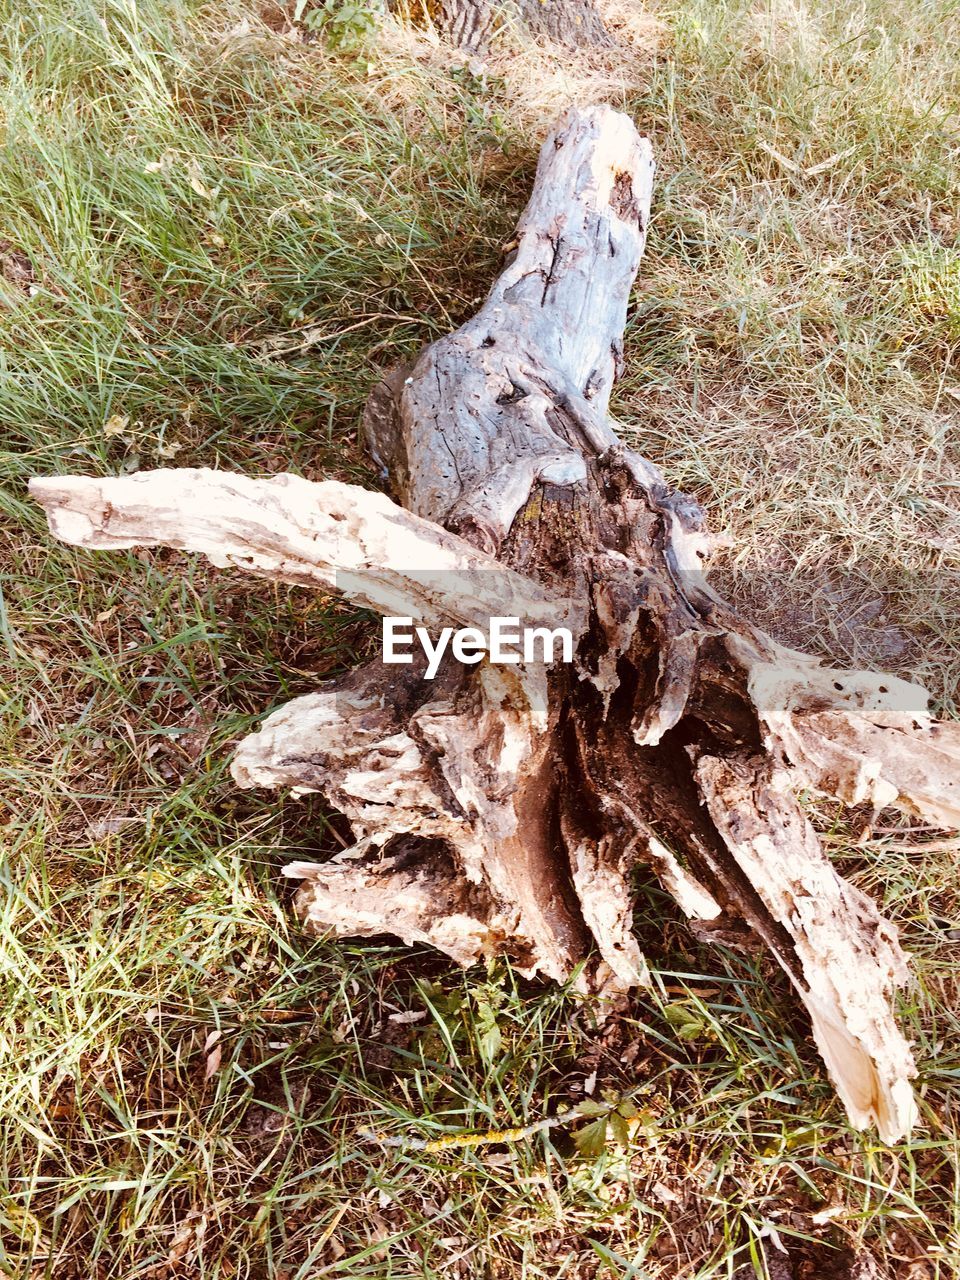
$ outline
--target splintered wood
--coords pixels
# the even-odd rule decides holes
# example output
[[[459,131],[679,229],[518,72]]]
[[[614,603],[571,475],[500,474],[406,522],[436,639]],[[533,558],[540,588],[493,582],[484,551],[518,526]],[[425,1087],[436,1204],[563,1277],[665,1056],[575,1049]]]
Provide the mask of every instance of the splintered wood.
[[[908,973],[895,931],[870,900],[837,874],[795,797],[807,788],[852,804],[895,805],[941,827],[960,827],[960,730],[929,721],[925,690],[892,677],[829,668],[775,643],[715,594],[704,575],[712,544],[698,505],[670,488],[652,463],[623,445],[607,409],[620,364],[627,303],[645,243],[654,170],[650,145],[621,113],[598,107],[568,113],[543,144],[531,199],[517,229],[516,249],[477,315],[375,387],[365,417],[366,440],[396,499],[350,485],[282,476],[263,481],[207,470],[149,472],[118,479],[62,477],[35,480],[31,487],[59,538],[89,548],[165,545],[203,553],[217,563],[288,582],[332,588],[386,615],[408,615],[428,627],[484,624],[493,615],[515,615],[573,629],[576,659],[537,670],[445,662],[436,680],[424,680],[422,667],[372,665],[275,711],[238,749],[232,770],[239,786],[318,791],[350,822],[355,844],[329,861],[288,867],[301,884],[295,905],[309,931],[429,942],[463,964],[505,953],[523,973],[565,980],[578,968],[589,987],[624,990],[644,981],[645,964],[632,929],[631,880],[643,868],[659,877],[700,936],[766,944],[809,1012],[814,1039],[854,1126],[875,1125],[888,1142],[908,1132],[915,1118],[913,1057],[895,1021],[891,997]]]

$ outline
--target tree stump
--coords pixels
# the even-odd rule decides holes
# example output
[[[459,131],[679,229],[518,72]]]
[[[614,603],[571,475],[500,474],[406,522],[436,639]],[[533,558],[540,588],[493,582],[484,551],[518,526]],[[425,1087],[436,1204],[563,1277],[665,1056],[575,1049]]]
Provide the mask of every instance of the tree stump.
[[[54,477],[31,482],[58,538],[93,549],[167,544],[282,582],[331,587],[385,615],[408,615],[424,627],[487,626],[494,615],[572,629],[573,663],[466,666],[448,659],[434,681],[419,667],[372,665],[277,710],[238,748],[232,771],[239,786],[318,791],[350,822],[355,844],[328,862],[287,867],[302,883],[295,906],[309,932],[427,942],[464,964],[507,954],[522,973],[620,991],[644,982],[644,962],[631,928],[631,876],[652,868],[700,936],[769,947],[809,1012],[814,1038],[852,1122],[894,1141],[914,1122],[913,1058],[891,1012],[892,991],[908,974],[895,929],[865,896],[836,873],[794,795],[805,788],[854,804],[895,805],[945,829],[960,826],[960,725],[932,723],[924,689],[893,677],[832,668],[781,646],[741,617],[710,587],[704,570],[713,545],[698,505],[670,488],[654,465],[622,444],[606,411],[621,361],[625,312],[647,232],[654,166],[650,145],[621,113],[596,107],[568,113],[545,141],[512,256],[477,315],[375,387],[365,414],[365,437],[397,500],[351,485],[281,476],[261,481],[211,470],[162,470],[113,479]]]
[[[485,50],[499,22],[515,17],[533,39],[546,40],[571,49],[587,46],[611,46],[613,41],[593,0],[519,0],[512,4],[507,0],[439,0],[439,24],[446,38],[462,50],[476,53]],[[400,0],[400,8],[406,0]]]

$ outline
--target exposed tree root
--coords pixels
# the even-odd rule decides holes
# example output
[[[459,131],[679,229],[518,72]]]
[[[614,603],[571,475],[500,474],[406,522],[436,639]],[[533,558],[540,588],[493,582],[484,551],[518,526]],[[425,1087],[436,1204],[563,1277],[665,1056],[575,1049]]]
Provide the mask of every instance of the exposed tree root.
[[[794,795],[805,787],[850,803],[899,806],[943,826],[960,827],[960,730],[929,722],[925,691],[893,677],[829,669],[770,640],[713,593],[703,573],[712,545],[697,505],[667,487],[654,465],[622,445],[606,409],[620,361],[627,302],[644,246],[653,177],[651,149],[627,118],[604,107],[569,113],[543,145],[532,197],[518,227],[516,251],[476,316],[374,389],[365,420],[369,445],[402,506],[358,487],[280,477],[260,482],[209,471],[155,472],[114,480],[55,477],[31,485],[59,537],[87,547],[168,544],[286,582],[322,584],[386,614],[408,615],[426,626],[485,625],[494,614],[572,628],[576,660],[547,667],[445,664],[436,682],[423,679],[423,668],[371,666],[275,712],[239,747],[233,767],[238,785],[321,792],[350,822],[356,844],[330,862],[288,867],[302,882],[296,907],[311,931],[428,941],[462,963],[506,952],[524,972],[563,980],[580,968],[583,984],[623,989],[644,981],[644,961],[631,930],[631,877],[639,863],[653,868],[696,928],[711,937],[748,930],[770,948],[810,1013],[814,1037],[854,1126],[876,1124],[887,1141],[906,1133],[915,1117],[912,1055],[894,1021],[890,997],[907,973],[894,928],[832,868]]]

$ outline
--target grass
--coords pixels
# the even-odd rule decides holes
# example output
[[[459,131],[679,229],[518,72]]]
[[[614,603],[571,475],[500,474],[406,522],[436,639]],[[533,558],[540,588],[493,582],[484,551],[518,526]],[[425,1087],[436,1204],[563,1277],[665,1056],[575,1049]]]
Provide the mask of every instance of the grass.
[[[366,642],[363,618],[322,597],[248,582],[168,554],[85,555],[51,543],[24,492],[30,474],[198,464],[373,480],[355,439],[359,411],[374,374],[466,317],[494,272],[528,187],[537,139],[564,102],[602,96],[622,104],[652,136],[660,165],[654,224],[631,318],[616,411],[629,434],[737,540],[720,571],[767,625],[792,641],[921,677],[950,714],[957,676],[959,225],[957,6],[947,0],[870,0],[857,4],[680,0],[619,10],[624,53],[570,67],[562,57],[506,46],[482,69],[459,64],[426,36],[387,25],[362,55],[299,38],[284,8],[242,0],[204,6],[184,0],[10,0],[3,6],[0,162],[0,498],[6,533],[0,606],[2,833],[0,959],[0,1272],[15,1277],[517,1278],[748,1277],[772,1265],[779,1234],[803,1276],[826,1276],[862,1245],[896,1276],[948,1280],[960,1267],[956,947],[943,926],[958,922],[954,843],[891,824],[857,844],[858,823],[823,808],[817,818],[842,868],[898,921],[918,975],[901,1008],[920,1063],[921,1129],[893,1151],[848,1130],[785,986],[764,962],[699,947],[654,885],[638,885],[637,928],[655,976],[654,988],[611,1010],[496,969],[460,974],[433,956],[388,945],[308,944],[292,925],[277,867],[330,840],[317,807],[234,790],[226,772],[231,745],[264,711],[351,663]],[[529,1124],[591,1096],[635,1112],[625,1150],[609,1121],[602,1150],[584,1156],[583,1123],[469,1149],[457,1134]],[[366,1131],[456,1141],[435,1151],[380,1145]]]

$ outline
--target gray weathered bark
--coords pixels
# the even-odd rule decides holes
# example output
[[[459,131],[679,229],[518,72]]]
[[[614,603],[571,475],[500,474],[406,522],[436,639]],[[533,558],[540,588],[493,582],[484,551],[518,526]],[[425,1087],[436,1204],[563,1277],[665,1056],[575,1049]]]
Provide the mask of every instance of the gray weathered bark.
[[[631,928],[630,877],[643,865],[658,875],[701,936],[761,940],[779,962],[809,1012],[815,1040],[855,1126],[875,1124],[889,1141],[908,1131],[914,1117],[912,1055],[894,1020],[890,997],[907,972],[895,931],[870,901],[836,873],[794,796],[803,787],[854,803],[893,804],[944,827],[960,826],[960,730],[930,722],[924,690],[891,677],[832,669],[774,643],[715,594],[703,573],[713,545],[697,504],[670,489],[652,464],[622,444],[608,415],[608,397],[620,367],[627,303],[646,237],[654,167],[650,147],[626,117],[600,107],[569,114],[544,142],[531,199],[517,230],[517,249],[476,316],[374,388],[366,415],[366,438],[400,505],[356,487],[283,478],[255,481],[208,471],[146,473],[122,479],[51,478],[31,485],[59,537],[87,547],[170,544],[285,581],[323,583],[384,613],[407,613],[428,627],[480,622],[494,614],[567,623],[576,635],[576,662],[547,668],[446,665],[433,684],[416,668],[372,666],[275,711],[238,749],[233,772],[239,785],[319,791],[350,821],[355,844],[330,862],[287,868],[302,883],[296,907],[310,931],[428,941],[462,963],[504,953],[524,972],[620,990],[644,981],[644,962]]]

